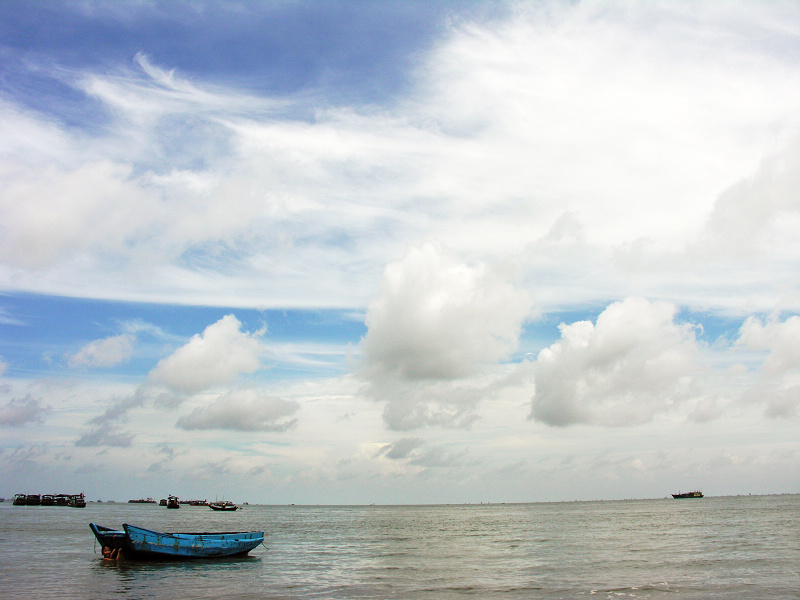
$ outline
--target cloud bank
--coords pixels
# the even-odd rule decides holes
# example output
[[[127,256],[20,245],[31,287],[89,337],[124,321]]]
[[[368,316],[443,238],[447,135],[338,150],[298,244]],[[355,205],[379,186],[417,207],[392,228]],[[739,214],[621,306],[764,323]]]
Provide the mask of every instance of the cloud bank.
[[[268,432],[285,431],[297,425],[297,418],[293,418],[299,409],[299,403],[265,396],[254,390],[236,390],[220,396],[213,402],[204,407],[198,408],[188,415],[180,418],[176,423],[177,427],[188,430],[206,430],[210,429],[249,432],[261,431]]]

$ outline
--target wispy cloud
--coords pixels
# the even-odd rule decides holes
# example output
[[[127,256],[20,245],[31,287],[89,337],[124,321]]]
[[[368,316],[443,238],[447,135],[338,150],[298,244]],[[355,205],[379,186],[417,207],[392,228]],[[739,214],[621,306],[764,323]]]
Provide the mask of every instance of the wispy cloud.
[[[90,367],[111,367],[129,360],[133,351],[134,337],[127,334],[122,334],[90,342],[73,355],[67,356],[69,368]]]

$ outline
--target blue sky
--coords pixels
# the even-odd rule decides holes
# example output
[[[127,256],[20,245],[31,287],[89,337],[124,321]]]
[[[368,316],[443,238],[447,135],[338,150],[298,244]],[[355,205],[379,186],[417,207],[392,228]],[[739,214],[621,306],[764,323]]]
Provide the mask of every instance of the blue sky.
[[[791,3],[702,2],[691,5],[539,1],[453,2],[286,2],[6,2],[0,5],[0,476],[0,495],[82,489],[92,498],[223,496],[249,502],[370,503],[525,501],[665,496],[676,489],[702,487],[709,494],[797,492],[800,470],[797,430],[800,413],[800,242],[800,10]]]

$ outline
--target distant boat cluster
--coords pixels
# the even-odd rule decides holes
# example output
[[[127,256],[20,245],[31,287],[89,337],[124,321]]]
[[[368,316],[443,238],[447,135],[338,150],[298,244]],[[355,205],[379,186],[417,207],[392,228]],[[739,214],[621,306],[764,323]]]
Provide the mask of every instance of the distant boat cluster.
[[[210,502],[206,499],[200,500],[180,500],[177,496],[169,495],[168,498],[162,499],[157,503],[161,506],[172,509],[179,509],[181,505],[198,506],[209,506],[212,510],[223,511],[236,511],[239,507],[231,501],[218,501]],[[139,504],[156,504],[156,500],[149,496],[148,498],[134,499],[129,500],[128,503]]]
[[[81,508],[86,506],[84,493],[78,494],[15,494],[12,504],[16,506],[64,506]]]

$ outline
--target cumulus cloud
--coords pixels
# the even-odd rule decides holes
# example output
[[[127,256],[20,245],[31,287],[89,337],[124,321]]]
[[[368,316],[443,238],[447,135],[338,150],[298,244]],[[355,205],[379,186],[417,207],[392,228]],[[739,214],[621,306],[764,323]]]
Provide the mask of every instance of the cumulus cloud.
[[[202,334],[195,334],[188,343],[178,349],[168,357],[161,360],[151,372],[148,379],[153,383],[161,384],[178,393],[194,393],[217,386],[233,383],[240,375],[253,373],[261,367],[260,357],[262,350],[259,338],[263,332],[248,333],[241,331],[241,322],[233,315],[226,315],[215,323],[206,327]]]
[[[177,423],[178,427],[189,430],[200,429],[204,430],[213,429],[250,432],[255,431],[285,431],[295,426],[298,420],[292,417],[299,411],[299,403],[263,395],[255,390],[249,389],[230,392],[219,397],[210,405],[196,409],[188,415],[180,418]]]
[[[0,426],[7,426],[14,427],[23,425],[34,422],[42,422],[44,415],[50,408],[44,407],[39,400],[28,396],[21,399],[13,398],[4,405],[0,407]]]
[[[69,368],[86,367],[110,367],[120,364],[129,360],[132,354],[135,337],[128,334],[119,335],[93,341],[84,346],[79,352],[67,357]]]
[[[657,414],[672,410],[681,402],[696,395],[697,381],[701,374],[702,356],[693,325],[675,322],[676,307],[668,303],[647,301],[641,298],[629,298],[624,301],[610,304],[595,322],[583,321],[560,325],[561,339],[539,353],[535,366],[535,393],[530,417],[550,425],[563,426],[581,423],[608,426],[634,425],[648,422]]]
[[[378,297],[370,302],[365,322],[369,330],[362,340],[363,360],[363,375],[370,384],[369,394],[387,402],[385,417],[391,427],[407,429],[425,424],[468,423],[470,417],[463,412],[476,401],[474,390],[457,382],[485,372],[487,368],[506,358],[516,349],[523,322],[531,312],[531,301],[527,294],[516,287],[510,276],[483,263],[471,267],[431,243],[419,248],[411,249],[404,258],[386,267]]]
[[[526,293],[518,289],[508,280],[485,264],[469,266],[430,243],[420,248],[410,250],[404,259],[386,266],[379,296],[370,303],[365,322],[369,330],[363,340],[363,350],[367,371],[411,381],[428,380],[452,380],[475,374],[481,367],[504,359],[516,349],[522,324],[532,308]]]

